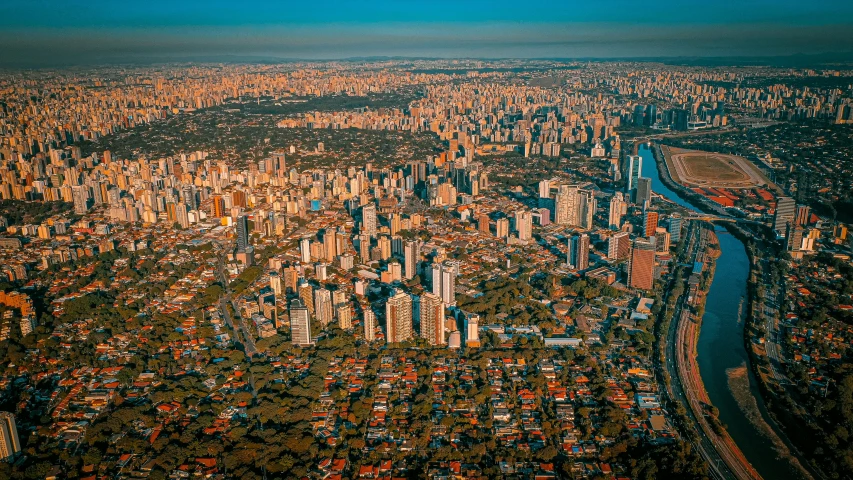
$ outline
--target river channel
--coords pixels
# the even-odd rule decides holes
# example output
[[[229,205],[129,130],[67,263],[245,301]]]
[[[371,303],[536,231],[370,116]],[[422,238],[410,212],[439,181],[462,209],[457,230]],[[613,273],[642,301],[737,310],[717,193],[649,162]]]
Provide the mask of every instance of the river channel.
[[[773,444],[750,419],[742,404],[753,402],[757,407],[750,410],[759,412],[766,419],[767,413],[751,369],[747,368],[748,356],[744,343],[744,328],[749,261],[744,244],[719,226],[716,230],[722,253],[717,260],[715,274],[707,299],[697,347],[698,363],[701,377],[711,402],[719,411],[719,418],[727,427],[727,431],[748,460],[764,479],[794,479],[802,477],[787,461],[781,460]],[[652,179],[653,191],[684,207],[696,210],[690,203],[662,184],[652,151],[645,145],[641,145],[638,153],[643,158],[642,175]],[[747,375],[749,387],[740,377],[740,404],[736,399],[731,387],[730,376]]]

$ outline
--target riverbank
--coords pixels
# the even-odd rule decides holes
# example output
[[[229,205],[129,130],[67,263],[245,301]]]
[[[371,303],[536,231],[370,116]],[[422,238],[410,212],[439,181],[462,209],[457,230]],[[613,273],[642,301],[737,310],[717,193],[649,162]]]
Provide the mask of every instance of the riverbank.
[[[758,418],[755,414],[767,413],[763,422],[759,422],[758,428],[769,433],[769,437],[782,457],[800,472],[804,479],[825,478],[825,476],[811,464],[805,461],[805,456],[788,435],[785,422],[779,421],[779,414],[787,416],[788,412],[779,412],[776,406],[782,403],[776,401],[778,397],[767,382],[760,366],[767,359],[756,352],[755,345],[759,336],[757,325],[758,320],[754,310],[757,300],[757,287],[756,280],[760,275],[760,256],[756,254],[758,248],[754,237],[737,226],[727,230],[744,245],[750,265],[750,277],[747,283],[746,310],[744,326],[744,344],[749,360],[748,365],[756,384],[761,402],[751,401],[741,398],[733,391],[739,403],[755,406],[758,411],[749,415]]]
[[[732,472],[740,479],[757,480],[762,478],[745,456],[718,417],[718,410],[713,404],[702,380],[698,362],[698,345],[702,324],[702,313],[710,287],[709,283],[704,290],[699,290],[693,304],[696,314],[692,313],[690,305],[683,305],[676,327],[676,345],[678,345],[676,360],[677,368],[682,384],[686,386],[688,404],[704,433],[712,442],[714,447]],[[701,228],[701,247],[704,269],[709,272],[712,280],[716,265],[716,261],[719,257],[718,248],[719,243],[714,232],[706,228]]]
[[[698,357],[703,384],[714,406],[718,408],[723,422],[728,424],[729,434],[743,454],[755,464],[755,468],[767,478],[791,478],[808,477],[801,474],[802,469],[794,466],[784,467],[791,462],[780,462],[769,438],[758,433],[769,430],[775,432],[779,429],[764,406],[761,392],[756,387],[757,381],[748,379],[754,375],[754,365],[747,333],[745,317],[741,303],[746,302],[750,306],[751,296],[747,291],[747,280],[754,270],[751,248],[745,248],[755,235],[734,224],[726,224],[725,229],[733,235],[722,235],[720,263],[724,265],[721,276],[727,280],[723,283],[711,281],[712,298],[708,298],[708,310],[703,319],[710,321],[709,325],[702,324]],[[707,199],[673,181],[666,166],[664,154],[657,148],[645,148],[641,146],[638,151],[645,159],[644,164],[654,159],[655,168],[644,175],[659,177],[652,180],[663,186],[659,192],[680,204],[687,203],[692,210],[708,213],[719,213],[720,205],[710,205]],[[738,385],[740,400],[736,399],[729,383],[729,370],[739,366],[748,373]],[[751,395],[758,411],[752,410],[753,418],[761,420],[769,428],[757,430],[741,406],[746,404],[744,394]],[[731,302],[740,297],[743,302]],[[786,436],[775,434],[786,440]]]

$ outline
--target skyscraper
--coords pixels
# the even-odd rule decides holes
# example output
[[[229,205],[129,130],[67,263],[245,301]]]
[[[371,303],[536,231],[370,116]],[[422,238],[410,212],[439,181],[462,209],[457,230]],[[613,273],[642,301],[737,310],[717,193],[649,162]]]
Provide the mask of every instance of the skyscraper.
[[[453,261],[447,261],[442,264],[434,264],[432,268],[432,293],[440,297],[446,305],[456,305],[455,292],[455,285],[456,277],[459,273],[460,263]]]
[[[13,414],[8,412],[0,412],[0,460],[4,460],[8,459],[21,451],[21,445],[16,426],[15,418]]]
[[[509,220],[506,218],[501,218],[496,221],[496,232],[495,236],[499,238],[507,238],[509,235]]]
[[[340,328],[344,330],[348,330],[352,328],[352,311],[350,305],[345,303],[335,306],[335,315],[338,321]]]
[[[480,347],[479,334],[479,315],[475,314],[465,314],[464,327],[465,336],[464,340],[467,347]]]
[[[303,304],[309,311],[313,316],[314,312],[314,297],[313,288],[310,284],[303,280],[303,283],[300,284],[298,288],[298,297],[302,300]]]
[[[220,218],[225,216],[225,205],[223,197],[220,195],[215,195],[212,197],[211,208],[211,213],[212,217],[216,218]]]
[[[420,240],[415,240],[413,241],[405,241],[404,248],[405,277],[407,280],[413,278],[417,273],[417,267],[420,260]]]
[[[249,237],[248,220],[245,215],[241,215],[236,218],[235,227],[237,239],[237,252],[240,253],[246,252],[246,248],[249,244]]]
[[[777,200],[776,210],[774,218],[774,229],[779,236],[784,236],[786,233],[787,224],[795,221],[796,208],[796,204],[793,198],[784,196],[780,196]]]
[[[803,229],[797,224],[793,222],[789,222],[786,226],[786,231],[785,235],[786,243],[786,249],[789,251],[797,251],[801,250],[803,237]]]
[[[668,253],[669,251],[671,240],[671,236],[669,232],[664,228],[658,227],[654,235],[656,251],[662,253]]]
[[[587,190],[579,190],[576,212],[577,220],[577,225],[584,229],[592,229],[594,226],[594,215],[597,208],[597,201],[594,195],[594,192]]]
[[[434,294],[427,292],[420,296],[420,312],[419,316],[420,322],[420,336],[425,339],[432,345],[445,345],[444,324],[444,306],[441,298]]]
[[[270,285],[277,298],[281,297],[283,292],[281,278],[276,270],[269,273]]]
[[[516,212],[516,229],[518,233],[518,239],[521,241],[529,241],[532,237],[532,214],[528,211]]]
[[[625,204],[621,192],[617,192],[612,198],[610,203],[608,221],[608,228],[615,230],[619,230],[621,227],[623,211],[625,208]]]
[[[315,316],[320,325],[324,327],[332,321],[333,317],[333,308],[330,291],[324,288],[320,288],[314,291]]]
[[[303,264],[307,264],[311,262],[311,258],[310,239],[307,237],[303,237],[300,242],[300,259]]]
[[[653,243],[645,240],[637,239],[634,243],[629,264],[628,273],[628,286],[634,288],[648,290],[652,290],[654,279],[655,247]]]
[[[324,255],[327,262],[331,263],[337,255],[337,235],[335,229],[327,228],[323,236]]]
[[[300,299],[295,299],[291,302],[290,311],[289,309],[292,343],[293,345],[306,346],[313,344],[311,337],[310,320],[309,310]]]
[[[613,260],[621,260],[629,257],[631,249],[631,244],[629,234],[628,232],[621,232],[614,235],[608,239],[608,259]]]
[[[366,262],[370,261],[370,250],[371,244],[370,237],[366,235],[358,235],[358,241],[359,255],[362,262]]]
[[[637,179],[634,203],[647,209],[651,204],[651,195],[652,191],[651,184],[651,179],[642,177]]]
[[[589,266],[589,236],[585,234],[580,235],[575,235],[569,239],[568,250],[568,266],[574,270],[586,270]]]
[[[74,208],[74,212],[81,215],[87,213],[90,207],[90,200],[89,187],[84,185],[76,185],[72,187],[72,197]]]
[[[364,337],[365,341],[371,342],[375,340],[375,334],[376,322],[375,315],[371,308],[368,305],[363,311],[363,317]]]
[[[564,185],[560,185],[559,191],[555,197],[555,207],[554,223],[562,225],[579,225],[577,204],[578,202],[578,189],[576,186]]]
[[[659,214],[655,211],[647,210],[644,215],[643,230],[643,237],[651,237],[655,235],[658,226],[658,222]]]
[[[411,296],[400,290],[396,290],[394,295],[387,300],[386,305],[386,341],[389,343],[396,343],[406,341],[412,338],[413,322],[412,300]]]
[[[291,266],[284,269],[283,274],[283,285],[285,293],[296,293],[297,291],[299,274],[295,267]]]
[[[550,180],[546,179],[540,181],[538,185],[539,194],[539,198],[550,198]]]
[[[372,238],[376,236],[377,226],[376,206],[372,202],[362,207],[362,225],[361,234],[366,235]]]
[[[477,217],[478,227],[479,232],[486,235],[490,234],[490,221],[489,216],[485,214],[482,214]]]
[[[669,226],[668,230],[670,234],[672,242],[677,244],[680,240],[681,236],[682,222],[682,216],[676,212],[671,215],[669,221]]]
[[[638,155],[629,155],[627,158],[627,173],[626,171],[627,187],[626,192],[630,194],[633,189],[637,188],[638,179],[640,178],[642,166],[642,157]]]

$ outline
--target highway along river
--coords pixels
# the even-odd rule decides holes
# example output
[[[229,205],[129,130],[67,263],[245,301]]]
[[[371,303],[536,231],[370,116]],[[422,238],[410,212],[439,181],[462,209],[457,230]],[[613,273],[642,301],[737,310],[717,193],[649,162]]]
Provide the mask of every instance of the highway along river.
[[[771,442],[750,419],[749,411],[758,413],[766,419],[767,413],[751,370],[747,367],[748,355],[744,345],[744,319],[746,307],[746,287],[749,270],[749,260],[743,243],[719,226],[716,231],[722,252],[717,260],[715,274],[707,299],[697,347],[700,374],[712,404],[719,410],[719,420],[727,426],[727,430],[747,459],[764,479],[794,479],[802,477],[787,461],[779,461],[778,453]],[[653,153],[646,145],[642,145],[638,152],[643,158],[642,175],[652,179],[652,190],[681,205],[696,210],[689,202],[683,199],[661,182]],[[732,390],[733,385],[738,392],[739,403]],[[745,405],[752,405],[748,410],[743,409]],[[748,378],[748,388],[744,377]]]

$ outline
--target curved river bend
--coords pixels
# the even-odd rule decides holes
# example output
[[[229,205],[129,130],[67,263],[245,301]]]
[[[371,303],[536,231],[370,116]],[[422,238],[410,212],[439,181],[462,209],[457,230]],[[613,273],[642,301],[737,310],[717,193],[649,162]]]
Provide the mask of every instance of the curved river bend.
[[[727,431],[749,461],[764,479],[794,479],[802,477],[788,462],[779,460],[778,453],[769,439],[761,433],[735,398],[730,387],[729,375],[733,373],[746,374],[749,382],[747,401],[757,402],[758,410],[766,420],[768,415],[757,387],[757,382],[748,366],[748,355],[744,342],[744,328],[749,261],[744,244],[721,227],[716,230],[722,252],[716,263],[716,270],[706,303],[697,349],[700,374],[712,404],[719,409],[719,418],[727,427]],[[684,207],[695,210],[694,206],[663,184],[660,178],[654,156],[646,145],[641,145],[638,154],[643,157],[642,176],[652,179],[653,191]]]

